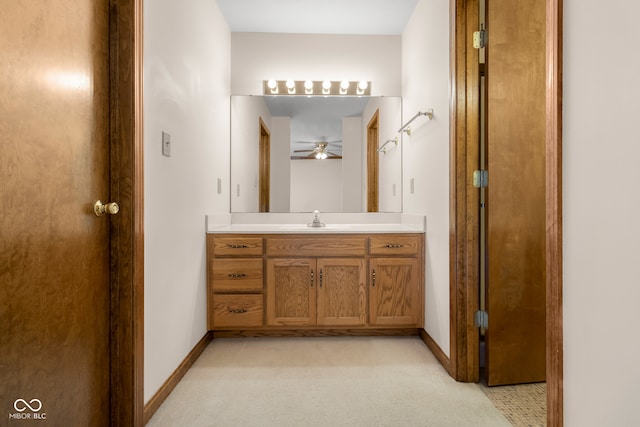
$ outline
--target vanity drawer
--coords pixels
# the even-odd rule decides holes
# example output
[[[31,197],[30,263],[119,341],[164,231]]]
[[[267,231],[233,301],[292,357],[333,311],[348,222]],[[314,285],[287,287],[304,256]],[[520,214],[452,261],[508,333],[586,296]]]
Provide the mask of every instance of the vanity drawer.
[[[406,255],[416,255],[419,253],[421,240],[420,236],[406,236],[384,235],[370,236],[370,247],[369,249],[370,255]]]
[[[263,241],[262,237],[247,237],[241,236],[237,237],[233,236],[229,237],[225,236],[226,237],[213,236],[213,256],[261,256],[263,253]]]
[[[266,250],[267,256],[364,256],[366,251],[366,237],[362,236],[339,236],[333,235],[331,236],[297,237],[268,237],[266,240]]]
[[[258,327],[263,326],[264,322],[263,296],[254,294],[246,295],[222,295],[216,294],[213,299],[213,323],[214,329],[218,329],[230,327]]]
[[[263,262],[262,258],[248,258],[238,259],[214,258],[212,265],[211,280],[213,292],[262,292],[263,288]]]

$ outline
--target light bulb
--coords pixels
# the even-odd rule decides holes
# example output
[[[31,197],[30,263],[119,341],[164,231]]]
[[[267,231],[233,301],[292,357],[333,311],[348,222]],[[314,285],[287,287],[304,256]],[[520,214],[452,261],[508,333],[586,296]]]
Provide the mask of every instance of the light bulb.
[[[358,88],[363,91],[368,87],[368,82],[364,80],[361,80],[358,84]]]
[[[347,90],[349,88],[350,82],[346,80],[343,80],[340,85],[340,86],[343,90]]]
[[[274,89],[276,88],[277,84],[275,80],[268,80],[267,84],[268,88],[273,90]]]

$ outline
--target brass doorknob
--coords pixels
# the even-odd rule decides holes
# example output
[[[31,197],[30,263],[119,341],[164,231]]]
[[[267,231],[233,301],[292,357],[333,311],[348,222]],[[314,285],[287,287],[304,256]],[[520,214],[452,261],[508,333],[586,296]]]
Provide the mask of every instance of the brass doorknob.
[[[120,208],[117,203],[113,202],[108,203],[104,204],[99,200],[94,203],[94,211],[97,217],[102,216],[105,214],[114,215],[118,213]]]

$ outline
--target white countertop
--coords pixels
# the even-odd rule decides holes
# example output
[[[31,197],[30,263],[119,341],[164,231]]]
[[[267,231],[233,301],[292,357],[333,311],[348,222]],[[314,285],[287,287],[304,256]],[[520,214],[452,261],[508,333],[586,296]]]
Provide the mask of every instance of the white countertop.
[[[206,233],[219,234],[352,234],[391,233],[424,233],[426,228],[426,218],[421,215],[375,213],[377,214],[348,214],[330,213],[320,214],[320,220],[327,225],[323,227],[309,227],[312,218],[311,214],[227,214],[207,215],[206,222]]]

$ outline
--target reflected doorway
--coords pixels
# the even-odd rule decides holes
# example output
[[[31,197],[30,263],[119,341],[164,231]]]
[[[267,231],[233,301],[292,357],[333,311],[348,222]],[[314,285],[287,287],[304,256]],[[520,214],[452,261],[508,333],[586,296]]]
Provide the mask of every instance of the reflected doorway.
[[[259,212],[270,212],[270,132],[263,120],[259,118],[260,139],[259,140]]]
[[[379,212],[379,155],[378,151],[379,141],[379,108],[373,115],[367,126],[367,212]]]

